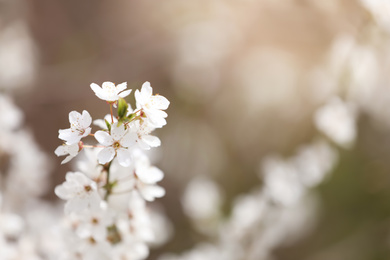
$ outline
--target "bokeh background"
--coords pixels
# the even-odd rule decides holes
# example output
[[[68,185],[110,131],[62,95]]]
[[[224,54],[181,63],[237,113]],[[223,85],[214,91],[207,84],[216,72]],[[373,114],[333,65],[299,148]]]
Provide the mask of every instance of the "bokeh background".
[[[182,197],[189,182],[199,176],[213,180],[221,192],[221,215],[228,218],[232,211],[234,199],[262,185],[261,170],[262,160],[272,153],[286,158],[294,154],[298,147],[324,135],[316,129],[313,119],[318,108],[334,95],[353,102],[359,112],[356,120],[357,136],[353,146],[341,147],[334,144],[339,160],[326,179],[310,191],[317,200],[318,208],[315,225],[302,236],[272,249],[274,259],[282,260],[301,259],[331,260],[344,259],[390,259],[390,77],[389,5],[382,1],[371,1],[383,7],[371,8],[370,1],[344,0],[250,0],[230,1],[226,0],[166,1],[147,0],[105,1],[99,0],[69,1],[51,0],[0,0],[0,90],[14,97],[15,102],[24,112],[24,126],[32,130],[36,140],[52,161],[51,187],[62,182],[71,165],[60,166],[61,159],[52,153],[59,144],[58,129],[68,128],[68,112],[88,110],[95,120],[107,114],[107,106],[93,94],[89,86],[92,81],[100,85],[103,81],[126,82],[133,91],[140,88],[143,82],[150,81],[154,91],[168,98],[171,102],[167,126],[155,133],[162,139],[162,145],[153,156],[157,165],[166,173],[162,185],[168,193],[159,202],[174,227],[171,239],[165,246],[152,252],[150,259],[155,259],[164,252],[181,253],[200,242],[214,240],[193,227],[182,206]],[[43,197],[50,201],[55,199],[52,189]]]

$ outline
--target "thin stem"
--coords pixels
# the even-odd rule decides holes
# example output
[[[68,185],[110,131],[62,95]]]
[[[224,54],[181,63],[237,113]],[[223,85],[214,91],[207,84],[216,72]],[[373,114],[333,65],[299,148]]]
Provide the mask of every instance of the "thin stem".
[[[106,185],[102,186],[106,189],[106,195],[105,193],[104,200],[108,201],[107,200],[109,196],[112,192],[112,184],[111,186],[109,178],[110,176],[110,168],[112,161],[110,161],[110,162],[104,165],[102,170],[107,172],[107,176]]]
[[[111,115],[112,125],[114,122],[113,117],[112,104],[111,102],[110,104],[110,111]]]
[[[83,148],[103,148],[106,146],[98,145],[84,145],[83,143]]]

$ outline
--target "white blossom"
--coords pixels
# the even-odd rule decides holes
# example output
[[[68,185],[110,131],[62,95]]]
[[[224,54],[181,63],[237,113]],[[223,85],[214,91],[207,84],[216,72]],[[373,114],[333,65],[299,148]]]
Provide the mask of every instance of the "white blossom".
[[[98,157],[99,163],[104,164],[111,161],[116,155],[119,162],[122,166],[126,167],[130,165],[131,161],[131,154],[129,148],[135,144],[135,140],[136,138],[135,133],[126,130],[124,125],[112,124],[110,133],[103,131],[96,131],[95,136],[96,140],[106,148],[99,152]]]
[[[190,218],[197,219],[209,219],[214,216],[218,215],[221,204],[221,193],[216,183],[211,180],[204,177],[199,177],[193,179],[188,185],[184,193],[182,198],[182,202],[183,208],[185,212]]]
[[[139,121],[135,121],[130,124],[130,131],[136,134],[136,142],[141,149],[148,150],[152,147],[157,147],[161,145],[161,142],[159,138],[150,134],[155,128],[151,126],[146,122],[140,123]]]
[[[348,103],[344,103],[340,98],[334,97],[326,104],[317,111],[314,119],[316,127],[323,133],[336,143],[345,148],[349,148],[354,141],[357,135],[356,130],[356,113],[354,107]]]
[[[22,113],[19,108],[16,107],[12,100],[8,96],[1,94],[0,95],[0,130],[11,130],[15,129],[20,126],[22,121],[23,117]]]
[[[90,127],[92,120],[92,119],[88,111],[84,110],[81,114],[76,111],[69,112],[69,116],[70,128],[66,129],[60,129],[59,132],[59,139],[66,141],[66,144],[71,145],[77,143],[81,140],[81,138],[85,137],[89,135],[91,131],[91,127]]]
[[[129,197],[127,214],[118,219],[117,224],[118,229],[124,242],[129,241],[153,241],[154,239],[153,229],[152,228],[150,215],[146,206],[145,200],[135,191],[132,191]]]
[[[55,194],[62,199],[67,200],[65,207],[65,211],[68,215],[71,212],[80,212],[85,209],[95,209],[99,207],[101,199],[97,191],[97,187],[96,183],[87,177],[83,174],[79,172],[68,172],[66,175],[66,180],[63,184],[59,185],[55,188]]]
[[[61,163],[62,164],[64,164],[68,162],[76,156],[77,156],[78,152],[79,152],[80,148],[78,143],[74,143],[76,144],[68,145],[64,144],[57,147],[55,151],[55,153],[58,157],[68,155]]]
[[[93,237],[99,241],[105,240],[107,236],[107,228],[113,224],[113,216],[114,212],[108,210],[106,206],[98,208],[83,212],[82,214],[78,215],[80,222],[78,226],[76,231],[80,238],[84,238]]]
[[[134,173],[136,178],[133,179],[135,189],[139,191],[140,195],[147,201],[152,201],[156,198],[159,198],[165,196],[165,189],[155,184],[162,180],[164,176],[163,172],[155,166],[151,166],[148,157],[140,153],[136,158],[135,163],[135,169]]]
[[[135,97],[137,104],[137,110],[142,109],[143,113],[145,114],[147,118],[154,127],[158,128],[166,125],[166,121],[167,113],[161,110],[166,110],[170,103],[165,97],[158,95],[152,95],[153,90],[149,82],[145,82],[142,86],[141,91],[137,90],[135,92]]]
[[[91,88],[95,93],[95,95],[99,98],[108,102],[114,102],[118,100],[119,98],[123,98],[129,95],[131,91],[132,90],[128,90],[124,91],[127,87],[127,83],[126,82],[119,84],[116,87],[115,84],[111,82],[105,82],[102,84],[102,88],[93,82],[90,86]]]
[[[110,181],[117,183],[113,188],[113,193],[108,203],[116,208],[124,208],[120,206],[121,202],[129,200],[130,194],[133,190],[138,192],[145,200],[152,201],[156,198],[159,198],[165,195],[165,189],[155,184],[162,180],[164,175],[162,171],[155,166],[151,166],[148,157],[139,150],[133,150],[133,164],[129,168],[119,167],[113,163],[112,173],[111,171]]]

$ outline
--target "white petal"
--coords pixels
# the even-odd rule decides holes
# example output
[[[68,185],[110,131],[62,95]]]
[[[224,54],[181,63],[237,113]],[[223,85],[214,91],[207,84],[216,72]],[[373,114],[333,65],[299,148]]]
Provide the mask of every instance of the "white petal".
[[[113,124],[111,128],[111,136],[113,140],[117,141],[121,140],[125,133],[125,128],[123,124],[122,124],[118,126],[118,124]]]
[[[65,189],[63,185],[59,185],[55,187],[55,191],[54,189],[56,195],[60,198],[66,200],[71,198],[72,197],[69,192]]]
[[[155,198],[159,198],[164,196],[165,194],[165,189],[159,186],[155,185],[146,185],[141,189],[139,191],[144,199],[148,201],[154,201]]]
[[[100,164],[104,164],[110,161],[114,158],[115,154],[115,149],[111,147],[107,147],[100,151],[98,155],[98,157],[97,155]]]
[[[78,124],[78,122],[81,118],[81,114],[76,111],[71,111],[69,114],[69,121],[72,125],[74,123]]]
[[[75,156],[70,155],[66,157],[61,163],[62,164],[68,163],[69,161],[75,157]]]
[[[88,136],[91,132],[92,129],[89,127],[85,129],[83,134],[81,136],[82,138]]]
[[[122,98],[123,98],[127,96],[131,93],[132,90],[130,89],[131,90],[127,90],[122,92],[117,95]]]
[[[97,141],[101,144],[105,146],[109,146],[113,144],[114,142],[113,138],[107,132],[103,131],[97,131],[94,136]]]
[[[68,145],[67,146],[68,153],[73,156],[76,156],[78,153],[80,149],[79,145],[78,144],[77,142],[76,144]]]
[[[118,149],[117,154],[118,161],[121,166],[126,167],[130,166],[132,162],[131,158],[131,154],[129,150],[125,149]]]
[[[136,144],[136,141],[138,137],[136,133],[128,131],[123,137],[121,140],[120,144],[124,147],[130,147]]]
[[[145,135],[147,136],[143,136],[141,139],[150,146],[153,147],[157,147],[161,145],[161,142],[159,138],[155,136],[149,135]]]
[[[82,119],[80,123],[81,127],[84,129],[90,126],[92,122],[92,118],[89,113],[88,111],[84,110],[82,113]]]
[[[127,87],[127,82],[122,82],[124,83],[119,84],[116,86],[117,92],[118,93],[126,89]]]
[[[139,139],[138,138],[137,143],[141,149],[146,150],[150,150],[151,147],[145,142],[141,139]]]
[[[170,103],[165,97],[158,95],[156,95],[151,97],[151,101],[153,105],[153,107],[157,109],[161,109],[164,110],[168,108]]]
[[[149,99],[152,95],[153,90],[149,82],[144,82],[146,83],[143,83],[141,90],[141,94],[145,99]]]
[[[154,184],[157,182],[162,180],[164,176],[163,172],[159,169],[156,167],[144,167],[146,168],[137,169],[137,171],[136,173],[140,180],[144,183],[150,184]]]
[[[68,152],[64,145],[60,145],[62,146],[58,146],[55,151],[55,153],[59,158],[59,156],[63,156],[68,154]]]
[[[137,104],[137,108],[143,107],[145,105],[146,101],[143,97],[138,89],[135,92],[134,96]]]
[[[90,84],[91,89],[96,93],[94,94],[98,93],[101,93],[102,89],[100,86],[94,83]]]
[[[80,141],[81,137],[78,132],[74,131],[73,130],[69,128],[70,129],[63,129],[65,130],[60,129],[58,138],[65,141],[69,145],[77,143]]]

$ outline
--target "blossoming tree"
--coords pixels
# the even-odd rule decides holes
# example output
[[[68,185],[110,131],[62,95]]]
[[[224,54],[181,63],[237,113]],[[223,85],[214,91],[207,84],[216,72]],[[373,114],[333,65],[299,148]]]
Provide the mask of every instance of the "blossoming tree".
[[[163,127],[166,123],[167,112],[163,111],[168,108],[169,102],[165,97],[152,94],[152,88],[149,82],[145,82],[140,90],[135,91],[136,108],[133,110],[129,104],[123,99],[130,94],[132,90],[126,90],[127,83],[116,85],[110,82],[104,82],[101,87],[94,83],[90,85],[97,97],[107,102],[110,108],[110,113],[103,119],[93,121],[101,129],[92,134],[92,119],[89,113],[85,110],[81,113],[72,110],[69,115],[70,128],[59,130],[59,138],[65,142],[55,150],[56,156],[67,156],[61,163],[66,163],[78,155],[80,151],[86,150],[86,160],[79,161],[80,171],[67,173],[65,182],[55,188],[55,192],[57,196],[66,201],[65,212],[68,217],[69,242],[67,248],[61,257],[65,259],[107,259],[128,260],[145,259],[150,251],[146,243],[154,241],[150,212],[147,208],[146,201],[152,201],[165,195],[165,190],[156,183],[162,180],[164,175],[161,170],[151,164],[148,158],[143,151],[160,146],[161,142],[158,137],[149,134],[155,129]],[[95,145],[86,145],[82,140],[88,136],[92,136],[99,142]],[[113,112],[113,107],[117,109],[117,116]]]

